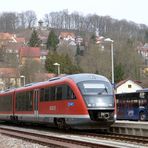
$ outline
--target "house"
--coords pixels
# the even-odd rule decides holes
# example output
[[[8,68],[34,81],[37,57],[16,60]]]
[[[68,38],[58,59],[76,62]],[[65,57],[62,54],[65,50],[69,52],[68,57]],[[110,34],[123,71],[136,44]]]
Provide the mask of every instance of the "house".
[[[125,79],[127,80],[120,81],[116,86],[115,94],[116,93],[117,94],[122,93],[126,93],[127,91],[127,93],[131,92],[135,92],[140,89],[142,89],[142,86],[138,85],[142,82],[136,81],[134,81],[130,79]]]
[[[104,37],[102,36],[96,36],[96,44],[100,44],[100,43],[104,42]]]
[[[20,64],[23,65],[27,59],[27,58],[31,58],[31,59],[36,61],[40,63],[40,58],[41,54],[40,49],[39,47],[29,47],[28,46],[20,48],[19,55],[20,60]]]
[[[16,37],[16,34],[5,33],[1,32],[0,35],[0,42],[4,43],[2,44],[15,43],[21,43],[25,44],[25,38],[21,37]]]
[[[139,53],[144,57],[148,57],[148,43],[145,43],[144,46],[138,46],[138,53]]]
[[[16,42],[15,37],[15,35],[14,34],[6,33],[1,32],[0,35],[0,41],[5,42]]]
[[[145,43],[144,46],[140,45],[137,47],[138,51],[139,54],[143,57],[145,61],[145,65],[148,65],[148,43]]]
[[[20,74],[18,69],[14,68],[0,68],[0,91],[3,90],[7,89],[9,87],[13,87],[20,86]]]
[[[81,36],[77,36],[76,39],[76,43],[77,45],[81,45],[83,42],[83,38]]]
[[[67,41],[72,40],[70,41],[75,41],[76,36],[75,35],[73,32],[61,32],[59,36],[59,40],[63,40]]]
[[[24,46],[24,44],[20,42],[18,43],[10,42],[10,43],[5,45],[6,53],[12,53],[19,54],[19,49]]]

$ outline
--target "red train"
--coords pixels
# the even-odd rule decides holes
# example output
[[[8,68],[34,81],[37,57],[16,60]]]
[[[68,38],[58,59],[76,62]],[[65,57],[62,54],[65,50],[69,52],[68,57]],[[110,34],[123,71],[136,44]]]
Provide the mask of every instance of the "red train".
[[[103,129],[107,128],[114,123],[114,118],[115,104],[112,86],[107,78],[103,76],[94,74],[75,74],[73,75],[69,75],[62,77],[56,77],[47,81],[30,84],[20,88],[18,88],[0,93],[0,120],[6,121],[10,120],[16,122],[27,122],[44,123],[48,124],[52,126],[56,126],[59,128],[69,128],[69,127],[77,129]]]

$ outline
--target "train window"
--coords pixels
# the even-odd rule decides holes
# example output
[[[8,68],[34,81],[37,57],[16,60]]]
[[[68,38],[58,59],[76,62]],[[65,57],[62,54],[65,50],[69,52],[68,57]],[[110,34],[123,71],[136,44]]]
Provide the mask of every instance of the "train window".
[[[145,99],[140,99],[139,101],[139,105],[142,106],[147,106],[147,100]]]
[[[26,93],[26,109],[29,111],[31,111],[33,106],[33,91],[29,91],[27,92]]]
[[[50,100],[55,100],[55,95],[56,91],[55,87],[51,87],[50,90]]]
[[[56,86],[56,100],[62,100],[62,96],[63,98],[62,94],[62,90],[63,90],[62,86],[58,86],[57,88]]]
[[[41,88],[40,91],[40,100],[41,102],[44,101],[44,88]]]
[[[46,101],[50,101],[55,100],[55,87],[49,87],[47,88],[41,88],[40,93],[40,101],[42,102]]]
[[[76,99],[76,97],[73,92],[71,88],[67,85],[59,85],[61,86],[56,86],[55,92],[56,98],[54,99],[58,100],[71,99]]]
[[[138,107],[139,106],[138,101],[139,100],[133,100],[133,107]]]
[[[139,100],[139,105],[142,106],[144,105],[143,100]]]
[[[110,84],[110,83],[102,81],[82,81],[84,82],[80,82],[77,84],[82,94],[85,95],[93,94],[98,95],[105,95],[110,94],[112,95],[113,93],[112,88]]]
[[[44,101],[49,101],[50,95],[50,88],[45,88],[44,95]]]
[[[0,111],[12,111],[12,95],[7,95],[9,96],[1,96],[0,99]]]
[[[33,99],[33,91],[28,91],[26,92],[20,92],[16,94],[16,110],[19,111],[31,111],[33,108],[33,101],[32,103]]]
[[[76,99],[76,97],[72,90],[68,85],[67,87],[67,99]]]
[[[17,111],[21,111],[22,109],[22,100],[21,102],[22,94],[21,93],[17,93],[16,96],[16,109]]]
[[[71,88],[67,85],[58,85],[60,86],[55,86],[47,88],[42,88],[40,91],[40,100],[41,102],[46,101],[62,100],[67,99],[76,99],[76,97],[73,92]]]
[[[67,99],[67,88],[68,86],[67,85],[63,85],[62,88],[63,88],[62,92],[63,90],[62,96],[63,101],[65,99]]]
[[[145,107],[146,106],[148,105],[148,100],[144,99],[143,101]]]

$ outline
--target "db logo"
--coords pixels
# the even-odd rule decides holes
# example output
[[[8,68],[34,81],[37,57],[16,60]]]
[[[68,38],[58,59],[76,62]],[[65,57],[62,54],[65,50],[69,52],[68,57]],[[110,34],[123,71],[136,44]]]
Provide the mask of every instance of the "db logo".
[[[50,105],[49,110],[53,111],[56,110],[56,106],[51,106]]]
[[[128,111],[128,116],[133,116],[134,115],[134,111],[132,110],[130,111]]]

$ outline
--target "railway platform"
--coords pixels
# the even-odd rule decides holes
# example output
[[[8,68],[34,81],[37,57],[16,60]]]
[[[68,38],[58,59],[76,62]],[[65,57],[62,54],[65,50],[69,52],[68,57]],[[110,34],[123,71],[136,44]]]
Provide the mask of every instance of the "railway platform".
[[[111,127],[109,130],[109,132],[121,134],[134,135],[148,137],[148,120],[147,122],[135,121],[129,121],[121,120],[117,120]]]

